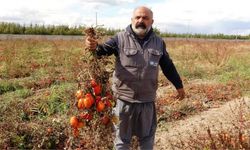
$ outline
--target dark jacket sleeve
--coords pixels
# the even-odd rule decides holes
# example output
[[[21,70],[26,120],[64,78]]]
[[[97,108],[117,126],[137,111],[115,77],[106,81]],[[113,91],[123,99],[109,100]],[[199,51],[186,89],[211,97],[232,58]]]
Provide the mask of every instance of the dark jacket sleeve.
[[[118,38],[119,37],[115,36],[111,38],[102,44],[98,44],[97,49],[97,54],[98,56],[107,55],[109,56],[113,54],[116,56],[118,55]]]
[[[176,68],[171,59],[169,56],[169,55],[166,50],[166,46],[164,42],[164,48],[162,57],[160,58],[160,62],[159,62],[164,75],[166,76],[166,77],[175,87],[177,89],[183,88],[182,80],[181,79],[176,69]]]

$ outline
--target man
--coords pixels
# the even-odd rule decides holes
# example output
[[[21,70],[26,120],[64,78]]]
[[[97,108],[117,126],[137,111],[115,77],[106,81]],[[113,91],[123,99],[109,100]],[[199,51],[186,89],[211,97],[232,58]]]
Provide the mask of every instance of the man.
[[[134,135],[138,137],[140,149],[150,150],[153,149],[155,135],[157,123],[156,117],[155,102],[158,78],[159,64],[166,78],[172,82],[177,90],[179,99],[183,99],[185,95],[181,79],[174,65],[168,55],[164,41],[153,32],[152,25],[154,21],[153,18],[153,12],[147,7],[142,6],[136,8],[133,13],[133,17],[131,19],[132,23],[127,27],[125,31],[119,33],[103,44],[98,44],[97,41],[89,37],[86,38],[86,46],[92,50],[96,50],[97,55],[110,55],[114,54],[116,56],[115,69],[113,76],[113,82],[112,89],[117,100],[117,104],[115,110],[115,114],[119,117],[120,121],[118,125],[115,126],[116,132],[116,137],[114,143],[116,149],[123,150],[128,150],[130,146],[131,138]]]

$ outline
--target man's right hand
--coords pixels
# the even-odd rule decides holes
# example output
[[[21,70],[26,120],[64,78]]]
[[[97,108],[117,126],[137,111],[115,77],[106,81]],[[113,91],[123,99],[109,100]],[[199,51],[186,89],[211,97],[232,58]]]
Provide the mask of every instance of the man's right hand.
[[[98,44],[97,40],[88,36],[87,35],[85,42],[86,49],[87,48],[91,50],[96,50]]]
[[[180,100],[184,99],[185,97],[185,93],[184,88],[179,88],[181,89],[177,89],[178,94],[176,98]]]

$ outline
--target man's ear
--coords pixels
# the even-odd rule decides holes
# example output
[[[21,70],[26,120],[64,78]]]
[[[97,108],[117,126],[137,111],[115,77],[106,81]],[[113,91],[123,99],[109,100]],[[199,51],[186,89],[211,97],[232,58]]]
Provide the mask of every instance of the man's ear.
[[[152,19],[152,25],[154,23],[154,19]]]

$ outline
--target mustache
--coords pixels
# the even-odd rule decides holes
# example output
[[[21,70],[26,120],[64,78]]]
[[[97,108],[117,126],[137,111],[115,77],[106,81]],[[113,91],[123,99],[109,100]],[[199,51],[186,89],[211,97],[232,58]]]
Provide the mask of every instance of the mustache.
[[[139,28],[146,29],[146,25],[144,23],[140,23],[135,26],[137,30],[138,27]]]

